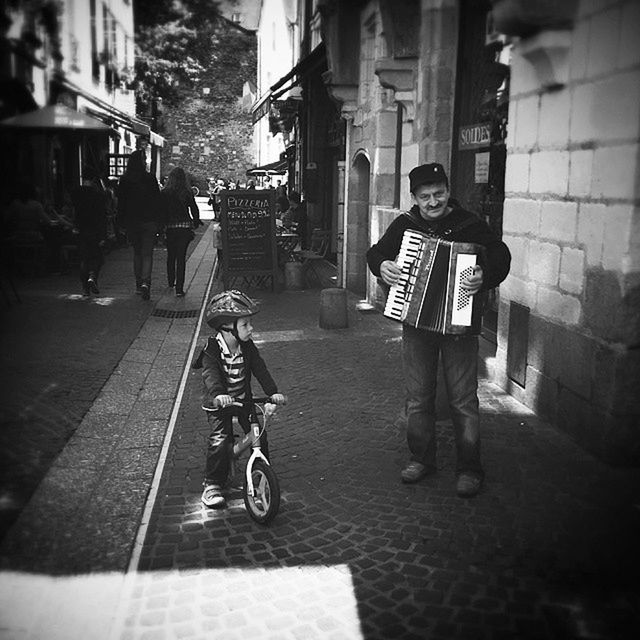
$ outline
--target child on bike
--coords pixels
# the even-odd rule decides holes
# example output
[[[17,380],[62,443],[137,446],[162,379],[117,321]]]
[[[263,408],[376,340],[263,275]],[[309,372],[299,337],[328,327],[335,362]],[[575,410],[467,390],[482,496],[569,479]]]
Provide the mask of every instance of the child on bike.
[[[250,318],[258,312],[256,303],[240,291],[230,290],[214,296],[208,306],[206,320],[208,325],[217,331],[208,340],[194,367],[201,366],[204,385],[203,409],[207,412],[207,417],[211,430],[208,441],[203,493],[201,499],[204,505],[211,508],[223,508],[226,503],[222,490],[228,478],[233,440],[232,418],[235,413],[245,434],[250,428],[250,416],[253,409],[251,405],[233,406],[234,402],[252,400],[251,379],[254,375],[274,405],[285,404],[285,396],[277,391],[277,387],[251,337],[253,330]],[[264,432],[261,437],[261,451],[268,459],[268,444]]]

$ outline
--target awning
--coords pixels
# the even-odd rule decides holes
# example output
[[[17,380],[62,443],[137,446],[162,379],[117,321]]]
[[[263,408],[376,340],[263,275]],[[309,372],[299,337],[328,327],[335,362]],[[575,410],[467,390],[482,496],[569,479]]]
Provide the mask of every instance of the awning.
[[[150,137],[151,129],[149,125],[133,116],[118,109],[100,99],[71,82],[67,78],[58,75],[54,77],[54,81],[61,87],[80,97],[96,106],[97,110],[92,110],[95,116],[108,123],[114,123],[133,132],[134,134],[146,137]]]
[[[150,131],[150,143],[155,146],[162,147],[163,147],[165,142],[165,138],[162,136],[152,131]]]
[[[95,118],[62,105],[50,105],[39,109],[0,121],[0,126],[6,127],[41,130],[72,130],[87,133],[105,133],[111,135],[118,135],[112,128]]]
[[[121,127],[136,134],[144,136],[150,136],[150,131],[149,126],[139,121],[134,121],[132,117],[122,114],[117,114],[114,112],[107,112],[101,109],[83,105],[83,109],[86,109],[87,113],[110,127]]]
[[[271,94],[271,99],[275,99],[288,90],[300,82],[305,75],[325,59],[326,51],[325,44],[322,42],[310,53],[296,64],[287,74],[278,80],[275,84],[270,87]],[[282,86],[295,76],[299,78],[286,88],[278,91]]]
[[[300,83],[307,73],[312,70],[325,59],[326,51],[325,43],[320,43],[311,53],[301,60],[285,75],[281,78],[264,94],[257,101],[252,108],[252,120],[253,124],[269,113],[271,104],[282,95]],[[286,87],[282,88],[287,82],[291,82]]]
[[[247,170],[245,174],[249,176],[272,175],[283,175],[287,173],[287,159],[283,159],[277,161]]]

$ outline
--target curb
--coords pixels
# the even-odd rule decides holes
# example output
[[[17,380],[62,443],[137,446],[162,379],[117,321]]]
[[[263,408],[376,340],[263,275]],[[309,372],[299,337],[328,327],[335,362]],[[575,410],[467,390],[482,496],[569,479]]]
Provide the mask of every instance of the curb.
[[[192,340],[197,336],[198,319],[192,310],[200,310],[217,264],[213,224],[203,235],[188,261],[188,293],[183,299],[164,294],[85,415],[77,429],[53,464],[3,542],[0,561],[15,570],[36,571],[54,575],[101,571],[125,571],[174,406],[177,388],[187,363],[185,355]]]

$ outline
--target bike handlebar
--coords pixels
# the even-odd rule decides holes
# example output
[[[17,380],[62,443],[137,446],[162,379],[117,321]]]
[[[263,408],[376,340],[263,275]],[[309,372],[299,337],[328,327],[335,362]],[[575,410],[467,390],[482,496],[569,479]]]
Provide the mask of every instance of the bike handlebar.
[[[277,404],[272,402],[270,397],[255,397],[249,400],[245,399],[243,400],[235,400],[229,405],[222,407],[216,402],[217,408],[227,408],[231,406],[250,406],[256,404],[266,404],[268,403],[273,404]],[[285,405],[286,403],[286,397],[285,399]]]

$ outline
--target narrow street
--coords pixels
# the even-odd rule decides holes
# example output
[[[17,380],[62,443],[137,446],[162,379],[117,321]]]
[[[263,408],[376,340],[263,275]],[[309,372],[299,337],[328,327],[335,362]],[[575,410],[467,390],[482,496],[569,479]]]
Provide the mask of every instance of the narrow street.
[[[162,295],[152,301],[153,310],[2,543],[0,604],[3,614],[1,638],[250,638],[635,638],[639,607],[637,588],[640,472],[607,467],[490,383],[481,381],[483,448],[487,479],[484,491],[471,501],[455,497],[451,425],[440,422],[438,475],[412,486],[400,484],[399,471],[407,456],[404,436],[396,421],[402,398],[398,325],[376,313],[360,314],[349,297],[349,328],[331,331],[318,328],[319,289],[287,291],[250,290],[261,304],[254,335],[277,382],[290,399],[270,428],[271,457],[283,491],[280,513],[268,528],[255,524],[244,511],[240,491],[231,488],[227,510],[207,511],[200,502],[207,424],[200,406],[201,375],[189,365],[207,335],[194,316],[210,284],[213,233],[208,229],[192,252],[188,268],[190,284],[185,301]]]

